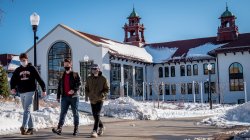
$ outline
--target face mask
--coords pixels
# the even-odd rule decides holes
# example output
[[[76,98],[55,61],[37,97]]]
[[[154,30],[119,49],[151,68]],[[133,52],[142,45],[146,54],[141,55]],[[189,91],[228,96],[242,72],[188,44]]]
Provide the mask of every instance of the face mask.
[[[20,64],[24,67],[26,67],[28,63],[27,61],[20,61]]]
[[[70,69],[70,67],[64,67],[66,71],[69,71]]]

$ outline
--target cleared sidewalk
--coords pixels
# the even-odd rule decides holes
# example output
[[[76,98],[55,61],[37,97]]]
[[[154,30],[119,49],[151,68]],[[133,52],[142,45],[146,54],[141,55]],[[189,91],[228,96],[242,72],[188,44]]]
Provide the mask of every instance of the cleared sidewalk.
[[[196,126],[196,122],[200,121],[203,118],[193,118],[173,119],[169,120],[149,121],[134,121],[114,119],[115,118],[102,117],[106,130],[103,136],[96,139],[103,140],[138,140],[142,139],[147,140],[179,140],[199,138],[200,137],[207,138],[217,133],[225,130],[209,126]],[[92,128],[92,124],[88,126],[80,126],[79,130],[80,134],[76,137],[72,136],[73,127],[63,127],[63,134],[60,136],[52,133],[50,129],[42,129],[37,132],[31,136],[23,136],[19,134],[0,136],[0,139],[6,140],[9,139],[38,139],[47,139],[51,140],[66,139],[73,139],[77,140],[88,139],[93,139],[89,137]]]

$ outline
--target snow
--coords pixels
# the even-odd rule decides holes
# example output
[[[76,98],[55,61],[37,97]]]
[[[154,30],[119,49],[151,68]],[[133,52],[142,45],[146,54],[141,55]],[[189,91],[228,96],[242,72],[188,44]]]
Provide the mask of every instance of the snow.
[[[214,110],[210,110],[208,104],[188,103],[177,102],[175,103],[164,103],[160,102],[160,106],[159,110],[157,107],[159,102],[146,101],[144,102],[140,101],[136,101],[133,99],[129,97],[120,97],[120,98],[113,100],[108,100],[104,102],[102,113],[103,115],[122,119],[137,120],[157,120],[175,118],[195,117],[208,116],[220,114],[233,107],[235,106],[227,105],[218,105],[220,104],[213,105]],[[91,113],[91,109],[89,103],[89,102],[82,101],[79,105],[80,110]]]
[[[11,61],[8,65],[7,68],[8,66],[8,71],[14,71],[18,66],[19,68],[20,64],[19,56],[13,56]]]
[[[206,43],[206,44],[193,48],[189,49],[189,50],[186,57],[197,57],[206,56],[210,56],[207,54],[210,50],[211,51],[215,49],[224,45],[226,44],[220,44],[216,45],[211,43]]]
[[[113,117],[122,119],[133,120],[158,120],[174,118],[205,117],[209,117],[198,123],[201,125],[210,125],[224,127],[230,127],[236,125],[250,125],[250,121],[249,117],[250,113],[250,102],[240,105],[231,105],[213,104],[213,108],[211,111],[209,108],[209,104],[194,103],[176,102],[159,102],[159,109],[158,106],[158,102],[150,101],[137,101],[129,97],[121,97],[114,100],[105,100],[103,106],[101,114],[105,116]],[[0,135],[16,133],[19,132],[19,127],[21,126],[22,118],[22,109],[20,103],[18,103],[18,99],[14,100],[8,101],[1,100],[0,105]],[[40,110],[32,112],[33,119],[35,124],[35,128],[38,129],[51,127],[55,127],[57,124],[60,111],[60,104],[56,102],[56,94],[52,94],[39,103],[42,106]],[[79,110],[82,111],[91,113],[91,109],[90,102],[83,101],[81,96],[79,104]],[[80,125],[86,125],[94,122],[87,116],[81,113],[80,114]],[[73,116],[70,110],[67,115],[65,125],[73,126]],[[250,132],[244,132],[245,134]]]
[[[0,135],[19,133],[19,129],[22,123],[23,111],[19,97],[15,97],[17,98],[14,100],[15,99],[8,101],[1,100],[0,103]],[[58,123],[59,119],[60,109],[59,104],[55,102],[54,103],[55,99],[53,98],[56,96],[52,94],[52,96],[47,96],[49,97],[39,103],[44,105],[40,106],[40,110],[31,112],[33,121],[36,130],[37,129],[53,127],[56,127]],[[89,117],[81,113],[79,113],[79,120],[80,125],[86,125],[91,124],[94,122],[93,121],[89,119]],[[73,126],[73,115],[71,111],[68,111],[65,121],[65,126]]]
[[[156,63],[161,63],[171,58],[173,54],[177,51],[178,48],[174,48],[162,47],[155,48],[148,46],[145,47],[145,48],[148,53],[153,57],[153,62]]]
[[[201,124],[211,125],[215,126],[228,128],[239,125],[246,126],[250,126],[250,102],[248,102],[231,109],[230,109],[223,113],[209,118],[207,118],[202,121],[201,120]]]
[[[141,48],[136,46],[120,43],[109,40],[103,39],[101,40],[107,43],[103,43],[99,42],[100,44],[104,44],[105,46],[109,48],[109,51],[127,56],[140,59],[145,60],[148,62],[152,62],[152,56],[143,48]]]
[[[144,60],[148,62],[155,63],[161,63],[171,59],[179,59],[184,58],[181,56],[177,57],[173,57],[174,53],[178,50],[178,47],[165,47],[167,46],[162,47],[160,46],[156,47],[152,47],[148,45],[142,48],[132,45],[125,44],[117,42],[110,40],[104,39],[100,39],[106,43],[98,42],[101,44],[103,44],[103,46],[108,48],[111,53],[114,53],[122,55],[139,59]],[[193,57],[212,57],[207,54],[210,51],[225,45],[226,44],[220,44],[216,45],[211,43],[206,43],[206,44],[193,48],[189,49],[186,58]]]

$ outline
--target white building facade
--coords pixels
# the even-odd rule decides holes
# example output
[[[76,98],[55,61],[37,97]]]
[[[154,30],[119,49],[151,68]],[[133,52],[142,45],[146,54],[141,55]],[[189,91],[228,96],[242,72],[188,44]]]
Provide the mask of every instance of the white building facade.
[[[37,65],[42,77],[47,84],[48,93],[56,93],[58,81],[64,70],[63,65],[63,61],[66,57],[72,59],[73,66],[73,70],[79,73],[82,79],[83,85],[90,72],[90,66],[94,63],[99,65],[103,74],[108,80],[110,87],[109,98],[116,98],[122,96],[129,96],[137,99],[146,100],[178,101],[189,102],[208,102],[209,91],[211,91],[211,98],[214,103],[240,103],[246,101],[250,98],[250,89],[247,85],[250,81],[249,63],[246,62],[250,60],[250,34],[237,35],[237,37],[232,39],[228,38],[228,32],[222,31],[235,27],[235,24],[219,29],[217,37],[202,38],[169,42],[157,43],[145,43],[144,36],[144,26],[140,22],[140,18],[137,13],[133,10],[129,17],[129,24],[124,24],[125,38],[123,43],[78,31],[64,25],[59,24],[54,28],[37,43]],[[30,61],[33,62],[33,47],[27,51]],[[232,15],[223,13],[221,18],[234,19]],[[212,69],[210,72],[207,67],[208,63],[212,65]],[[244,47],[244,50],[240,49],[230,49],[235,47],[240,48]],[[233,31],[232,34],[238,33]],[[241,45],[243,41],[244,46]],[[227,50],[226,52],[220,50]]]

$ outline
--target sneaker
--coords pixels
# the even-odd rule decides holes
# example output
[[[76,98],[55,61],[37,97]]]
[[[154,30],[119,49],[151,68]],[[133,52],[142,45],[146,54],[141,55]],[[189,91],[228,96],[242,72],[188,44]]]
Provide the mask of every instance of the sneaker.
[[[76,126],[74,127],[73,136],[77,136],[79,132],[78,131],[78,126]]]
[[[99,136],[103,135],[105,128],[106,127],[100,127],[97,133]]]
[[[27,129],[23,127],[20,127],[20,130],[22,135],[26,135]]]
[[[29,128],[26,132],[26,135],[33,135],[34,129],[33,128]]]
[[[53,127],[52,132],[56,134],[61,135],[62,131],[62,128],[56,128],[58,129],[54,128]]]
[[[92,139],[93,138],[97,138],[98,136],[96,131],[93,131],[91,134]]]

